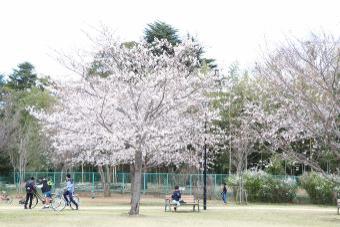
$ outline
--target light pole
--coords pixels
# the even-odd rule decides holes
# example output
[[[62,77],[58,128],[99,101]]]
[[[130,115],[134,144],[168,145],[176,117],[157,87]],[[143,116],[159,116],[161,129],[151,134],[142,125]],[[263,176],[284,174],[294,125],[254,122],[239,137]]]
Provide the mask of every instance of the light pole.
[[[226,85],[225,82],[225,78],[223,74],[222,73],[222,77],[220,77],[219,71],[217,68],[215,71],[215,76],[217,76],[218,77],[220,93],[221,98],[223,106],[224,109],[225,107],[225,98],[226,91],[224,90]],[[229,93],[228,97],[229,105],[228,109],[229,125],[229,164],[228,172],[230,177],[231,171],[231,119],[231,94]],[[226,131],[225,127],[223,132],[224,138],[224,142],[226,141],[225,137],[226,135]],[[224,145],[224,150],[226,147],[226,145]],[[222,93],[223,95],[224,97],[222,97]]]
[[[207,115],[205,111],[205,121],[204,128],[205,132],[204,145],[204,164],[203,169],[204,167],[203,174],[203,182],[204,186],[203,193],[203,207],[205,211],[207,208],[207,146],[206,142],[207,124]]]
[[[231,159],[232,161],[231,156],[231,147],[232,143],[231,138],[232,140],[231,133],[231,103],[230,99],[231,101],[230,96],[232,94],[229,94],[229,106],[228,110],[229,116],[228,115],[229,119],[229,177],[231,174]]]

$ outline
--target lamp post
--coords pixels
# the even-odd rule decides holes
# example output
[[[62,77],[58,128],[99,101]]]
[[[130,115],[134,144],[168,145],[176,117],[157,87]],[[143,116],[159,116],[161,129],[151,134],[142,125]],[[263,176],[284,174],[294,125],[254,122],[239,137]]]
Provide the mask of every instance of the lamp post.
[[[223,73],[221,78],[218,69],[215,70],[215,76],[217,77],[216,81],[217,79],[219,86],[219,90],[221,98],[222,104],[223,104],[223,108],[225,108],[225,97],[222,97],[222,95],[226,94],[226,91],[224,90],[226,87],[224,74]],[[228,109],[229,125],[229,162],[229,166],[228,170],[229,176],[231,173],[231,119],[231,97],[229,93],[228,97],[229,105]],[[223,132],[224,138],[224,143],[226,140],[225,138],[226,134],[226,130],[225,128]],[[226,145],[224,145],[224,150],[226,147]]]
[[[203,160],[204,158],[203,167],[203,209],[206,210],[207,208],[207,140],[206,136],[207,132],[207,117],[206,108],[208,108],[208,104],[210,103],[204,103],[205,113],[204,131],[205,135],[204,142],[204,153]],[[215,76],[218,76],[219,72],[219,70],[217,69],[215,69]]]
[[[205,135],[204,142],[204,162],[203,179],[204,186],[203,195],[203,207],[205,211],[207,208],[207,150],[206,137]],[[205,124],[204,129],[205,127],[205,133],[207,133],[207,125],[206,112],[205,114]]]

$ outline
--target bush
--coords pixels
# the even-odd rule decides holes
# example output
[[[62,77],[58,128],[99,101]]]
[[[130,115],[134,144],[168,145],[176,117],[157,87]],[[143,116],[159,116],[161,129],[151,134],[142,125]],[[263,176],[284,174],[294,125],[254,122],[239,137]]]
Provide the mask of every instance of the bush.
[[[249,201],[266,202],[272,202],[276,203],[285,202],[292,202],[296,196],[297,184],[295,180],[290,178],[278,178],[262,171],[256,172],[244,172],[244,187],[247,191]],[[227,182],[228,186],[236,186],[239,182],[240,178],[234,177],[229,177]]]
[[[250,201],[273,202],[292,202],[296,195],[297,185],[294,179],[288,178],[275,178],[275,176],[270,175],[264,172],[260,171],[261,172],[247,172],[245,176],[245,187],[248,192],[248,197]]]
[[[314,173],[316,172],[312,172],[310,173],[306,173],[300,178],[300,182],[301,186],[305,189],[309,196],[312,203],[319,204],[329,204],[333,202],[333,193],[335,190],[335,186],[334,182],[330,181],[320,174]]]

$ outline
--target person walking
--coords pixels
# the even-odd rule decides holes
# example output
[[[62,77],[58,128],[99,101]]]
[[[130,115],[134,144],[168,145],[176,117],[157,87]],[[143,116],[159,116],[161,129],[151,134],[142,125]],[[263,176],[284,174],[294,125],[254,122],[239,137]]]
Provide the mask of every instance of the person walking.
[[[227,192],[226,183],[223,183],[223,186],[221,194],[222,198],[223,201],[226,206],[227,202]]]

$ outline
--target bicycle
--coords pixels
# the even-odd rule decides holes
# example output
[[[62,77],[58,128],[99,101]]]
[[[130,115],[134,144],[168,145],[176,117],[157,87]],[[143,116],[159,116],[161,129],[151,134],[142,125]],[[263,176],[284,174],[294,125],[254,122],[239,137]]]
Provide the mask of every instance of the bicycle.
[[[2,191],[0,196],[0,200],[5,203],[7,204],[11,204],[13,200],[13,199],[6,191]]]
[[[37,191],[36,189],[33,193],[32,202],[31,209],[32,209],[37,205],[40,200],[41,202],[44,206],[45,202],[45,197],[41,195],[37,192]],[[26,200],[25,196],[24,198],[22,198],[19,202],[19,204],[25,204]]]
[[[54,192],[52,195],[52,201],[51,203],[54,210],[61,211],[66,207],[67,202],[64,197],[63,194],[64,191],[62,190],[57,190],[55,194]],[[78,206],[80,205],[80,201],[79,197],[75,194],[73,195],[73,199],[78,205]],[[76,208],[75,204],[74,204],[70,202],[71,203],[69,203],[72,210],[75,210]]]

